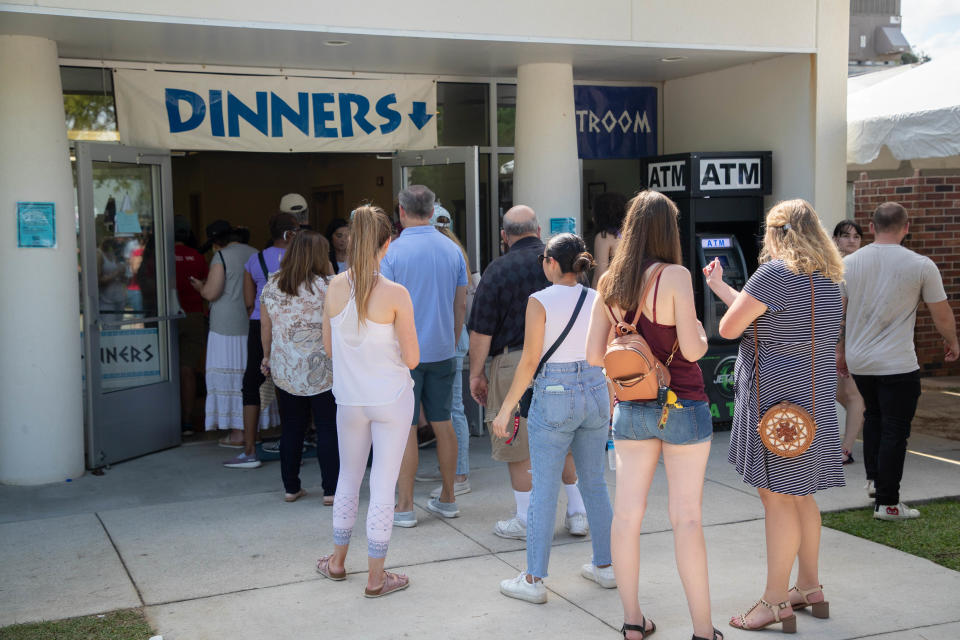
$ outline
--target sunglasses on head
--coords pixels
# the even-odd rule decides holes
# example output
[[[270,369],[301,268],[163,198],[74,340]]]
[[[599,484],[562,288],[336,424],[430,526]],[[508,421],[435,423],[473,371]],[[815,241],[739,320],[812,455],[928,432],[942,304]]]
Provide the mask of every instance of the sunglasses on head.
[[[549,258],[550,257],[543,254],[540,255],[538,255],[538,259],[539,263],[542,266],[544,264],[545,260]]]

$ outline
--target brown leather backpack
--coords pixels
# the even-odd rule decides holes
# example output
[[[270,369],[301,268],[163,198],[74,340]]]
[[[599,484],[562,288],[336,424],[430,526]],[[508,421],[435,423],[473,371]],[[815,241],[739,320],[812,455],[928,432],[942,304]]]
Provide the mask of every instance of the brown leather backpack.
[[[636,323],[639,319],[643,303],[651,287],[667,265],[659,264],[651,272],[640,296],[638,308],[619,319],[610,305],[605,305],[609,316],[614,326],[615,336],[608,345],[603,359],[604,367],[604,374],[612,384],[616,398],[620,401],[648,401],[657,399],[659,387],[669,388],[671,376],[668,368],[678,348],[678,341],[675,341],[670,355],[665,363],[660,362],[653,354],[647,342],[637,330]]]

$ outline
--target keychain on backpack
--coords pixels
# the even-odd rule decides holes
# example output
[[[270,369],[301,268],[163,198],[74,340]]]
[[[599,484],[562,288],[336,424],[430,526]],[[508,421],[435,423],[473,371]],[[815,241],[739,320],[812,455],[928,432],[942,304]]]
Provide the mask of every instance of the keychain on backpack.
[[[666,389],[665,398],[662,409],[660,419],[658,423],[658,427],[661,431],[664,429],[667,422],[670,409],[673,408],[682,409],[683,407],[678,401],[678,397],[672,390]]]

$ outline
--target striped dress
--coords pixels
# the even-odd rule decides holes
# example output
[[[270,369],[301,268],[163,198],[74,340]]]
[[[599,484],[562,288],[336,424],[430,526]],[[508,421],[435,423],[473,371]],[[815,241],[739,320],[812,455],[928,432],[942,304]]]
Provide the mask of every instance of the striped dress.
[[[808,411],[812,410],[810,281],[808,276],[790,273],[782,261],[773,261],[760,266],[747,282],[743,290],[767,306],[768,310],[758,318],[760,386],[759,413],[754,380],[754,343],[752,326],[745,332],[740,344],[735,372],[735,407],[728,458],[749,485],[778,493],[802,496],[812,494],[819,490],[845,485],[841,463],[841,447],[835,403],[837,381],[835,350],[839,334],[842,310],[839,286],[816,272],[813,277],[815,286],[816,364],[816,433],[810,448],[796,458],[782,458],[768,451],[764,446],[757,431],[758,417],[776,402],[787,400],[799,404]]]

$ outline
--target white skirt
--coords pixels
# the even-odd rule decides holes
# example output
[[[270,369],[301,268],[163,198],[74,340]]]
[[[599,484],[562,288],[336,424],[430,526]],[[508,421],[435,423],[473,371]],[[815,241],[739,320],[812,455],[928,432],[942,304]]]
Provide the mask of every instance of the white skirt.
[[[205,430],[228,429],[243,429],[243,413],[242,384],[247,358],[247,336],[227,336],[210,331],[208,335],[205,379],[206,383]],[[267,406],[261,406],[259,425],[260,430],[271,428],[280,424],[279,414],[275,400]]]

